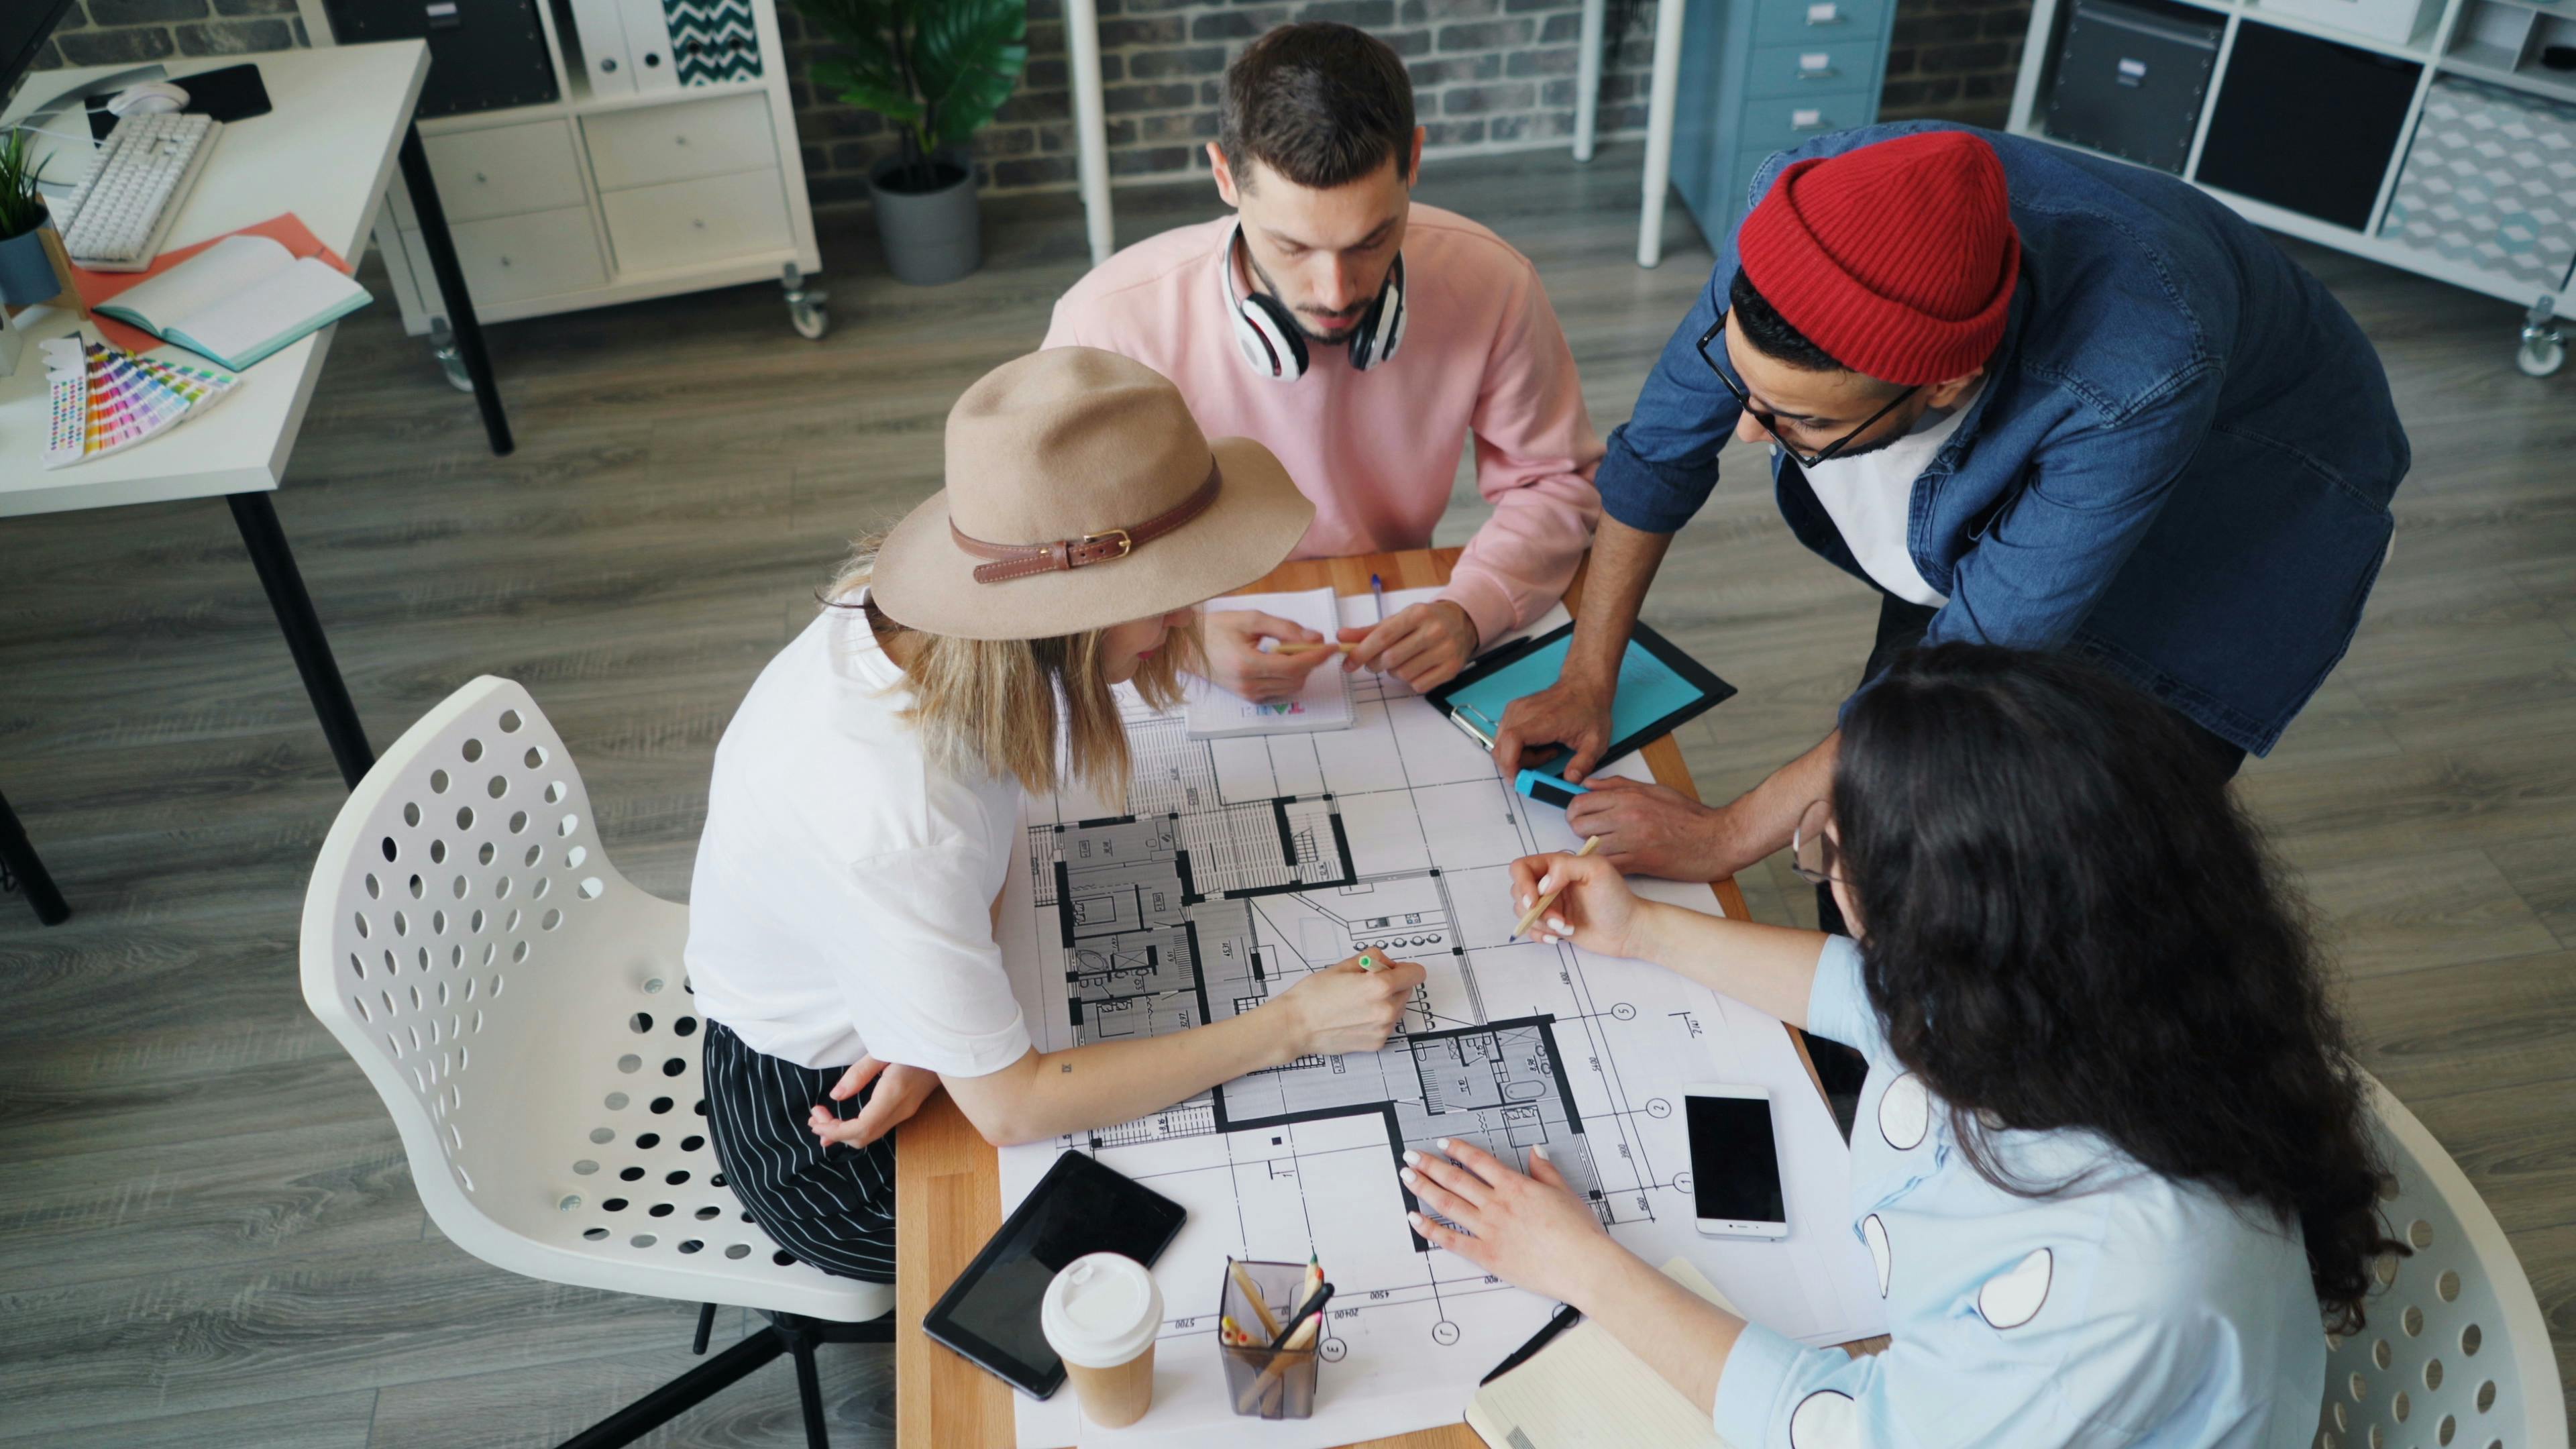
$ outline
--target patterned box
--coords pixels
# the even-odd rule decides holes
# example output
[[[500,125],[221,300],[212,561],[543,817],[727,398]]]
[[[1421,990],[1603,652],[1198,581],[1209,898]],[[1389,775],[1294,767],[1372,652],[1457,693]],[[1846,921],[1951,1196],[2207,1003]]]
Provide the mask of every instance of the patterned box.
[[[2378,234],[2384,239],[2553,292],[2565,285],[2576,256],[2576,106],[2483,83],[2444,75],[2430,87],[2415,137]]]

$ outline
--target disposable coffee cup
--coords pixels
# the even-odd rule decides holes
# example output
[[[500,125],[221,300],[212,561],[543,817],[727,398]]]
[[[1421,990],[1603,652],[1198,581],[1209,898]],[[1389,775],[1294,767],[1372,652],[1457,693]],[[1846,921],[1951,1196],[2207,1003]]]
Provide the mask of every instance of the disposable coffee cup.
[[[1124,1427],[1144,1416],[1152,1400],[1154,1346],[1163,1316],[1161,1295],[1151,1273],[1141,1264],[1120,1254],[1091,1253],[1067,1265],[1052,1280],[1042,1300],[1041,1325],[1046,1341],[1064,1363],[1087,1419],[1104,1428]]]

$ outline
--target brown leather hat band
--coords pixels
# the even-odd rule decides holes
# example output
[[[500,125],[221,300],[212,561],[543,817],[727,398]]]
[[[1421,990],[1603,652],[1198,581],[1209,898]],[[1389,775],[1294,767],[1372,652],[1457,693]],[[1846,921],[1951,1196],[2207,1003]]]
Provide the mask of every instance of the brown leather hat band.
[[[980,583],[997,583],[1048,572],[1066,571],[1127,556],[1137,547],[1180,529],[1206,511],[1217,500],[1222,472],[1212,459],[1207,477],[1193,494],[1175,507],[1140,524],[1095,532],[1046,544],[1018,545],[990,543],[965,534],[950,520],[951,539],[961,551],[991,561],[974,567],[973,578]]]

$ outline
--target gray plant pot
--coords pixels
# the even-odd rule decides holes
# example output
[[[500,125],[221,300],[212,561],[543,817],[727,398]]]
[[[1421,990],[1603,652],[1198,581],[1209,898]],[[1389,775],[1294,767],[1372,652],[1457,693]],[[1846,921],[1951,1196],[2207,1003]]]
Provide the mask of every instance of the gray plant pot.
[[[56,275],[42,242],[51,226],[49,222],[33,231],[0,241],[0,303],[22,306],[49,300],[62,290],[63,283]]]
[[[955,281],[977,270],[981,262],[979,206],[971,161],[943,155],[933,161],[960,173],[951,183],[929,193],[900,191],[903,162],[898,158],[879,163],[870,173],[875,217],[889,269],[900,282],[928,287]]]

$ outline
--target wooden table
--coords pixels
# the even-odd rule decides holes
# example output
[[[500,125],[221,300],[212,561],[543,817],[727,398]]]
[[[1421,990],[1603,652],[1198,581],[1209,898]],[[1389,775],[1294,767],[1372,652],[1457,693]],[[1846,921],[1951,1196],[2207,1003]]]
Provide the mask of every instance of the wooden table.
[[[1014,1392],[1003,1382],[927,1338],[919,1329],[925,1314],[1001,1223],[997,1155],[942,1092],[898,1131],[896,1333],[898,1449],[1007,1449],[1014,1441]],[[1460,549],[1450,548],[1287,563],[1244,592],[1290,591],[1330,585],[1343,594],[1367,594],[1373,572],[1391,590],[1445,584]],[[1482,1441],[1462,1422],[1372,1441],[1364,1449],[1483,1449]],[[1697,799],[1676,740],[1666,735],[1641,751],[1656,781]],[[1729,918],[1746,919],[1750,913],[1731,877],[1711,887]],[[1583,577],[1579,572],[1565,600],[1570,610],[1578,610]]]

